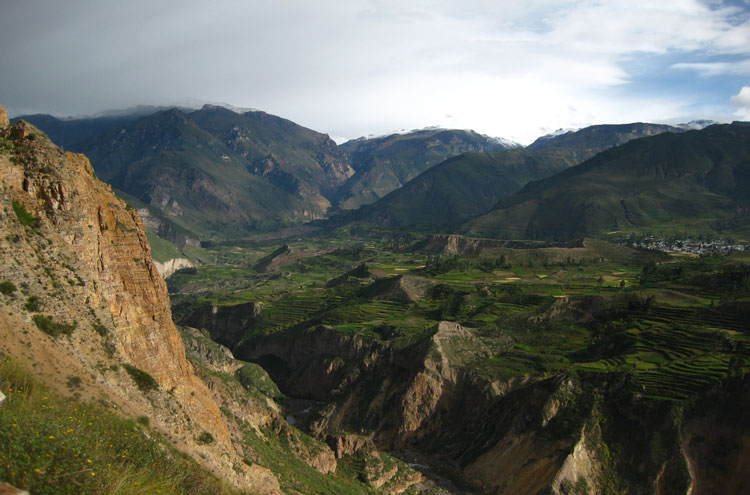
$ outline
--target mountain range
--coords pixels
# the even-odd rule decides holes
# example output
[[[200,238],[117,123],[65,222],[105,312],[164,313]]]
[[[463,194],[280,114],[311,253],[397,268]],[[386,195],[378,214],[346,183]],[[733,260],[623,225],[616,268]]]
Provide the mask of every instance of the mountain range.
[[[528,182],[545,178],[578,164],[604,150],[636,138],[654,135],[665,132],[681,132],[678,128],[664,125],[636,123],[623,125],[599,125],[538,141],[525,149],[513,149],[490,153],[468,153],[447,160],[425,172],[402,187],[392,192],[379,201],[333,219],[337,223],[365,222],[392,227],[416,227],[424,229],[455,227],[472,217],[487,212],[502,198],[517,192]]]
[[[344,185],[339,193],[339,209],[351,209],[374,202],[439,163],[451,157],[467,153],[490,152],[513,148],[521,146],[511,142],[488,137],[471,131],[440,129],[426,129],[369,139],[362,138],[346,142],[339,147],[350,155],[352,167],[357,171]]]
[[[708,212],[700,229],[733,228],[744,225],[742,201],[722,197],[728,186],[716,186],[704,195],[683,182],[672,183],[673,168],[665,175],[652,169],[666,166],[652,148],[676,146],[675,156],[693,163],[713,159],[710,150],[690,145],[717,131],[705,120],[677,126],[644,123],[601,125],[544,136],[525,148],[503,140],[464,130],[428,129],[354,140],[338,145],[326,135],[261,111],[236,112],[225,107],[206,105],[199,110],[158,108],[95,118],[61,120],[47,115],[22,116],[68,148],[88,155],[98,175],[141,212],[150,231],[180,247],[197,241],[231,239],[253,232],[326,219],[323,225],[330,227],[363,223],[382,227],[448,231],[458,229],[476,235],[507,237],[517,235],[565,237],[662,225],[679,217],[663,210],[686,208],[685,212]],[[637,161],[641,172],[655,179],[647,183],[661,190],[669,185],[674,194],[690,193],[688,206],[632,191],[638,181],[623,168],[609,165],[603,179],[627,181],[627,195],[611,192],[619,186],[595,183],[590,160],[616,162]],[[717,170],[710,175],[716,183],[727,184],[726,172]],[[565,217],[564,211],[577,211],[575,217],[558,218],[544,210],[544,205]],[[731,181],[744,185],[741,169]]]
[[[0,406],[0,493],[11,483],[31,493],[319,494],[357,495],[416,494],[559,495],[612,493],[738,495],[748,493],[750,431],[745,417],[750,403],[749,273],[747,252],[697,258],[618,245],[596,238],[551,243],[528,238],[685,228],[730,231],[747,225],[750,178],[750,124],[737,123],[690,131],[639,124],[590,128],[546,140],[538,149],[469,153],[442,162],[375,203],[372,208],[405,190],[418,199],[424,176],[434,177],[432,203],[416,217],[435,230],[439,215],[481,207],[462,204],[483,190],[500,198],[457,228],[473,234],[527,239],[507,241],[444,234],[403,243],[405,229],[380,237],[344,238],[340,233],[293,239],[279,248],[272,236],[194,250],[207,260],[164,281],[150,253],[162,246],[150,239],[138,210],[157,213],[176,230],[183,225],[217,236],[294,203],[302,208],[333,195],[354,175],[349,156],[324,136],[264,113],[238,114],[209,106],[194,112],[170,109],[115,124],[81,142],[99,156],[98,173],[84,155],[61,150],[27,121],[11,125],[0,106],[0,305]],[[117,186],[127,203],[96,177],[97,173]],[[293,163],[272,157],[281,152],[296,157]],[[246,188],[262,196],[257,210]],[[453,229],[466,213],[458,213],[447,225]],[[404,208],[397,219],[415,225]],[[343,211],[330,225],[357,213]],[[389,223],[378,217],[356,221]]]
[[[239,113],[220,106],[206,105],[199,110],[154,108],[108,116],[65,120],[42,114],[17,117],[35,125],[67,149],[84,153],[89,156],[98,175],[141,211],[152,231],[180,245],[187,240],[232,238],[252,230],[272,229],[325,217],[331,210],[349,208],[375,200],[445,159],[466,152],[504,149],[512,144],[469,131],[432,129],[378,138],[354,140],[339,146],[326,135],[298,125],[288,120],[258,111]]]
[[[491,211],[467,222],[463,229],[475,235],[518,238],[561,237],[565,238],[619,231],[636,231],[651,230],[670,233],[720,230],[734,226],[746,227],[750,193],[750,126],[742,122],[729,125],[714,125],[705,129],[680,133],[666,133],[648,138],[635,140],[599,154],[580,165],[543,180],[530,183],[516,195],[500,200]]]

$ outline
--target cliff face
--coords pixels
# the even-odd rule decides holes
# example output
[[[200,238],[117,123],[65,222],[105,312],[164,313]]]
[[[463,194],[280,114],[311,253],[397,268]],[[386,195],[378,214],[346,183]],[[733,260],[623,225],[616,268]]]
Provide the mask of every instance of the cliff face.
[[[325,403],[312,420],[302,426],[340,452],[356,451],[371,441],[378,449],[426,454],[429,462],[485,494],[568,494],[635,493],[672,494],[747,493],[749,436],[746,421],[749,379],[729,379],[691,406],[644,398],[625,373],[602,376],[561,373],[545,376],[520,375],[491,379],[477,371],[477,363],[491,354],[469,328],[445,320],[427,337],[410,344],[339,333],[325,326],[259,337],[236,348],[237,354],[266,366],[287,395]]]
[[[183,325],[205,329],[209,332],[212,340],[232,348],[241,340],[245,330],[260,314],[261,306],[255,303],[244,303],[231,306],[206,305],[198,308],[186,318],[178,323]]]
[[[83,376],[84,393],[106,401],[132,415],[146,415],[179,446],[215,472],[239,485],[253,485],[273,493],[274,477],[257,466],[247,469],[236,454],[226,425],[217,406],[203,382],[196,377],[185,356],[184,344],[172,321],[166,287],[151,258],[149,244],[139,215],[113,194],[110,187],[97,180],[89,161],[82,155],[62,152],[34,127],[24,122],[9,127],[3,111],[0,115],[0,222],[4,235],[0,242],[3,259],[0,269],[0,280],[10,281],[20,289],[5,301],[11,311],[4,311],[0,323],[2,352],[21,358],[54,383],[64,384],[66,374]],[[132,365],[154,377],[159,390],[141,394],[118,363]],[[200,445],[195,439],[204,430],[216,440],[210,445]],[[54,322],[46,327],[48,334],[62,333],[70,336],[44,336],[41,316]]]
[[[564,412],[580,391],[577,384],[563,376],[531,383],[524,377],[491,382],[467,371],[465,364],[490,353],[470,330],[456,323],[444,321],[437,325],[432,336],[405,346],[397,346],[357,336],[342,335],[324,325],[292,335],[276,334],[261,338],[236,350],[243,358],[256,360],[276,372],[275,378],[288,395],[328,402],[308,428],[315,436],[327,439],[337,452],[360,437],[342,432],[364,433],[379,449],[395,451],[417,451],[434,456],[435,460],[484,493],[533,494],[547,487],[579,475],[569,456],[582,456],[581,447],[574,453],[575,445],[583,442],[581,430],[569,436],[554,436],[546,433],[554,427],[553,419]]]

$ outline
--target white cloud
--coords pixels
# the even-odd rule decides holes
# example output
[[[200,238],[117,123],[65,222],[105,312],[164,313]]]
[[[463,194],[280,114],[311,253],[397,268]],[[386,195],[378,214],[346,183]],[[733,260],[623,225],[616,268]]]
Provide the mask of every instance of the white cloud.
[[[127,5],[71,0],[60,6],[35,0],[9,4],[0,22],[0,100],[8,107],[60,113],[80,113],[141,103],[163,104],[189,98],[259,108],[339,136],[377,134],[396,129],[437,125],[474,128],[478,131],[530,143],[540,128],[573,127],[589,123],[660,120],[682,115],[693,102],[679,97],[655,99],[626,92],[635,75],[627,72],[624,63],[645,55],[667,55],[678,61],[673,67],[715,76],[743,73],[750,59],[750,27],[746,10],[693,0],[663,0],[655,2],[552,0],[413,0],[341,0],[252,2],[227,0],[207,4],[198,0],[130,1]],[[696,64],[695,57],[680,62],[680,55],[696,52],[706,56],[730,55],[744,61]]]
[[[750,59],[746,59],[733,62],[680,63],[672,64],[671,69],[692,70],[697,72],[704,77],[710,77],[724,75],[750,75]]]
[[[733,95],[730,99],[731,102],[738,107],[739,107],[735,115],[742,120],[750,120],[750,86],[744,86],[737,95]]]

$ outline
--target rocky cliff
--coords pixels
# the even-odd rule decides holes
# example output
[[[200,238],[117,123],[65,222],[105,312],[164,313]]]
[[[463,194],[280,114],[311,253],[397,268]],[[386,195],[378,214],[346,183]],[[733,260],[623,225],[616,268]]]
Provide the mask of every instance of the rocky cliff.
[[[581,374],[562,372],[549,375],[512,374],[503,379],[481,372],[491,353],[471,329],[445,320],[425,336],[416,339],[368,337],[341,333],[324,326],[259,337],[241,343],[236,353],[264,365],[288,395],[315,401],[317,412],[300,425],[332,446],[336,454],[367,450],[371,441],[376,448],[421,456],[419,462],[449,473],[479,492],[489,494],[601,494],[616,493],[671,494],[747,493],[747,450],[750,438],[741,417],[746,408],[748,378],[727,380],[695,403],[686,405],[648,398],[627,373]],[[546,318],[556,318],[560,311],[547,313]]]
[[[63,385],[70,376],[83,377],[83,395],[105,402],[131,416],[144,415],[176,445],[233,484],[265,493],[276,493],[279,487],[271,473],[258,465],[244,465],[231,442],[230,433],[215,401],[186,358],[184,344],[172,321],[166,287],[151,258],[149,246],[140,216],[114,195],[110,187],[98,181],[88,160],[82,155],[62,152],[34,127],[22,121],[10,127],[4,112],[0,113],[0,222],[2,226],[0,278],[19,288],[6,302],[8,308],[0,316],[0,351],[25,361],[46,381],[69,393]],[[136,372],[127,373],[124,368],[140,370],[155,381],[157,388],[144,393],[131,377],[145,376]],[[216,440],[209,444],[196,440],[203,431]]]

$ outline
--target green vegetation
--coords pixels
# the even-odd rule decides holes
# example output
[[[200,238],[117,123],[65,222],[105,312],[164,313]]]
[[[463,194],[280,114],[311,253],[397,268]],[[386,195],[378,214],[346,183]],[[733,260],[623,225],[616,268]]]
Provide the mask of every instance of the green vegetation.
[[[202,445],[206,445],[210,444],[214,442],[214,437],[209,433],[210,432],[204,431],[196,438],[197,443],[198,443]]]
[[[700,234],[747,235],[747,216],[744,212],[750,200],[743,178],[748,170],[747,157],[750,152],[750,128],[742,125],[710,126],[701,132],[675,134],[669,133],[633,141],[599,154],[584,163],[544,180],[532,183],[519,194],[502,200],[489,212],[467,223],[462,230],[478,236],[502,238],[519,238],[568,239],[588,235],[639,233],[652,230],[666,236],[679,233]]]
[[[178,250],[174,244],[150,232],[147,232],[147,236],[151,247],[151,254],[154,260],[161,262],[167,261],[171,259],[184,257],[184,255]]]
[[[108,328],[100,322],[96,321],[98,322],[92,323],[92,327],[96,333],[103,337],[107,336],[109,332]]]
[[[192,494],[217,494],[230,495],[235,493],[195,463],[162,443],[155,432],[149,431],[147,436],[136,422],[125,420],[96,405],[90,405],[56,395],[38,382],[18,362],[6,359],[0,362],[0,388],[7,396],[0,415],[0,479],[37,495],[76,495],[82,493],[97,495]]]
[[[0,282],[0,293],[4,294],[5,295],[12,295],[17,289],[17,287],[12,282],[8,281],[2,281],[4,282]]]
[[[264,369],[255,363],[246,363],[235,372],[235,377],[246,390],[254,388],[258,390],[269,397],[276,399],[280,398],[282,395],[275,383],[270,378]]]
[[[158,384],[152,376],[136,367],[126,363],[121,364],[140,390],[143,392],[147,392],[158,388]]]
[[[38,228],[41,223],[41,219],[32,215],[26,208],[26,206],[13,200],[12,205],[13,209],[20,223],[24,226],[28,226],[34,229]]]
[[[397,182],[404,185],[384,197],[384,193],[396,187],[387,188],[389,183],[396,183],[395,173],[403,166],[398,163],[400,153],[397,139],[395,148],[373,149],[363,157],[371,161],[357,166],[358,174],[346,184],[343,194],[354,194],[348,201],[353,206],[366,200],[382,199],[357,211],[347,212],[334,218],[332,222],[338,225],[354,222],[363,222],[399,228],[434,230],[438,228],[456,227],[473,217],[488,212],[501,199],[517,193],[528,183],[552,176],[595,156],[599,152],[633,138],[659,131],[676,130],[668,126],[655,126],[651,124],[632,124],[621,126],[594,126],[547,143],[524,149],[514,149],[484,153],[467,153],[444,161],[408,181]],[[369,146],[367,141],[348,143],[355,153],[357,146]],[[390,159],[387,168],[378,163],[381,155]],[[510,238],[523,237],[523,231],[513,231]],[[421,163],[410,156],[412,167]],[[412,171],[407,166],[405,172]]]
[[[477,134],[471,131],[436,129],[429,129],[377,138],[351,140],[340,147],[352,156],[352,166],[358,172],[348,180],[338,194],[338,207],[344,209],[352,209],[379,199],[446,159],[468,152],[495,152],[503,149],[502,145],[488,137]]]
[[[41,305],[40,300],[38,296],[33,295],[28,297],[24,307],[27,311],[34,312],[41,310]]]
[[[466,365],[481,374],[504,379],[519,374],[542,378],[566,371],[588,376],[593,374],[628,373],[642,395],[655,399],[684,401],[750,364],[746,327],[741,316],[750,297],[750,277],[746,263],[737,255],[681,261],[655,251],[641,251],[592,239],[566,246],[540,243],[488,244],[470,254],[441,255],[419,249],[438,249],[442,238],[412,239],[411,247],[389,238],[347,240],[331,237],[301,240],[288,246],[296,256],[290,264],[259,274],[252,267],[276,247],[271,242],[213,247],[200,256],[213,256],[217,264],[198,267],[194,276],[175,276],[169,281],[178,319],[203,302],[230,304],[250,301],[263,303],[261,314],[250,323],[243,342],[234,350],[239,353],[259,335],[300,330],[324,323],[345,334],[359,334],[369,339],[388,341],[397,347],[410,345],[429,333],[440,320],[456,321],[469,328],[492,353],[487,359],[476,353]],[[406,274],[419,283],[399,281]],[[202,287],[201,297],[189,292]]]
[[[43,332],[53,337],[57,337],[61,335],[70,335],[78,326],[78,321],[68,324],[59,322],[55,322],[52,318],[45,315],[37,314],[32,319],[37,327]]]

